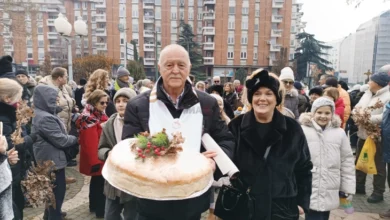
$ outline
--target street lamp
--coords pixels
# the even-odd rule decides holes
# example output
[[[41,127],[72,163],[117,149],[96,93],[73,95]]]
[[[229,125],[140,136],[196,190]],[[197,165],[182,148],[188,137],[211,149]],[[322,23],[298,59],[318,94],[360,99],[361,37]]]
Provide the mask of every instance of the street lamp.
[[[67,18],[61,13],[60,12],[58,16],[54,21],[54,25],[56,30],[68,43],[68,67],[69,81],[73,80],[72,58],[72,47],[71,43],[72,37],[71,38],[72,27]],[[78,17],[77,21],[74,22],[74,28],[77,35],[81,37],[83,36],[87,36],[88,35],[88,31],[86,23],[83,21],[81,17]]]

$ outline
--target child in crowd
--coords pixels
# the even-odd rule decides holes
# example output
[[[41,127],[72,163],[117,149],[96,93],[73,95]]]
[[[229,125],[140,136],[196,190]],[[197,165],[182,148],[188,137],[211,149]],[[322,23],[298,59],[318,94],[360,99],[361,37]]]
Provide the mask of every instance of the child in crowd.
[[[354,159],[348,138],[342,128],[340,128],[341,120],[339,117],[335,117],[335,105],[333,101],[324,97],[320,97],[313,102],[310,113],[303,113],[300,117],[300,122],[305,135],[307,139],[308,146],[310,150],[311,158],[313,164],[312,175],[313,173],[312,188],[312,192],[310,204],[310,210],[306,215],[305,220],[324,220],[329,219],[330,211],[339,207],[339,192],[346,193],[348,199],[352,201],[352,194],[355,194],[356,183],[355,178],[355,170]]]
[[[222,97],[216,94],[209,94],[212,96],[217,100],[220,110],[222,120],[227,124],[230,122],[230,118],[227,115],[224,110],[224,101]]]
[[[339,92],[337,88],[330,87],[326,89],[325,88],[324,95],[325,97],[330,99],[334,102],[335,106],[335,111],[334,113],[339,116],[341,120],[341,124],[340,127],[343,127],[344,123],[344,117],[345,105],[343,99],[340,97]]]
[[[102,134],[100,140],[98,154],[99,159],[103,161],[107,159],[109,153],[115,145],[121,141],[122,139],[123,120],[127,102],[136,96],[136,92],[129,88],[120,88],[116,93],[113,100],[116,108],[117,113],[113,114],[109,119],[104,125]],[[124,220],[131,220],[136,218],[136,203],[135,198],[125,193],[123,193],[119,190],[110,185],[106,180],[105,182],[104,189],[104,193],[106,197],[105,214],[105,219],[122,219],[121,216],[123,210],[123,214]]]

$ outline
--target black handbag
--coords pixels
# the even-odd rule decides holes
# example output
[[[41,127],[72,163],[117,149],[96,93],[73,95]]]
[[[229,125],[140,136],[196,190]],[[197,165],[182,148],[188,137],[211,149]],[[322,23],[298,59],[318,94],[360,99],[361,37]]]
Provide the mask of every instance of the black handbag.
[[[230,180],[232,185],[223,185],[219,192],[215,206],[214,215],[224,220],[252,220],[255,213],[256,201],[254,197],[250,194],[251,190],[251,186],[245,187],[238,174],[237,176],[233,176]],[[265,152],[264,159],[268,157],[271,146],[268,146]],[[240,130],[238,133],[238,145],[239,145],[240,141]],[[236,152],[238,151],[238,146],[237,147]]]

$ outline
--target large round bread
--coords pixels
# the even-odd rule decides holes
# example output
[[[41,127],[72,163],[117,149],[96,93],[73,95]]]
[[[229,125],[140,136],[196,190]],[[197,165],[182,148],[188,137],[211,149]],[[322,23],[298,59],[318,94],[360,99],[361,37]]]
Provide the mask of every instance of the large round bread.
[[[105,164],[103,175],[107,181],[117,188],[130,194],[143,198],[157,199],[172,198],[186,198],[209,187],[213,172],[206,157],[199,153],[187,152],[184,145],[184,150],[173,156],[152,157],[143,159],[137,159],[131,148],[132,143],[137,139],[126,139],[117,144],[111,152]]]

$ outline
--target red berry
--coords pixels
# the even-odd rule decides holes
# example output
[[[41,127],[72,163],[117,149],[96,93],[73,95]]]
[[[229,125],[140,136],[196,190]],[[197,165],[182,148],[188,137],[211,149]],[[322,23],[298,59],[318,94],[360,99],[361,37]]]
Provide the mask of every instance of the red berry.
[[[151,148],[151,145],[147,145],[147,148]]]
[[[156,152],[157,157],[158,156],[161,156],[160,152]]]
[[[142,149],[138,149],[138,152],[142,152]]]
[[[151,142],[146,143],[149,145],[151,145]]]
[[[145,153],[149,153],[150,151],[151,150],[147,149],[146,148]]]
[[[142,158],[145,158],[145,155],[141,155]]]

